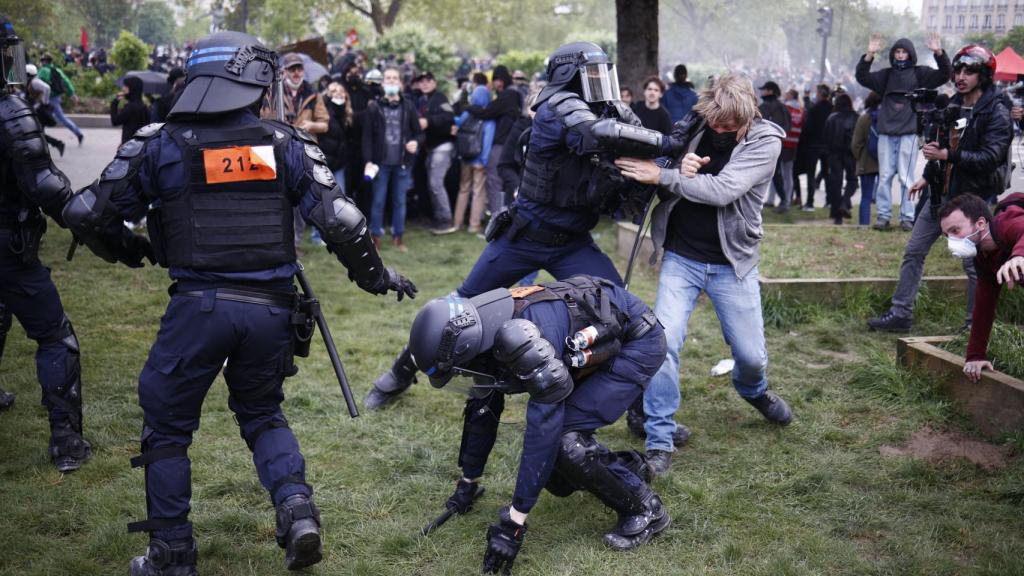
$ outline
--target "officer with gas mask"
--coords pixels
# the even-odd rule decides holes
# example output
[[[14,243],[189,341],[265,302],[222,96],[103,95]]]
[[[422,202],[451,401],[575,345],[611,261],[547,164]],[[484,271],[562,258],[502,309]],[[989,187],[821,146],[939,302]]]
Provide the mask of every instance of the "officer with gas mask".
[[[97,181],[74,195],[62,214],[79,239],[102,259],[140,265],[144,256],[170,269],[172,298],[139,380],[139,402],[143,410],[142,454],[132,459],[132,466],[144,466],[148,520],[129,524],[129,530],[150,533],[148,553],[131,561],[132,576],[195,575],[197,551],[189,518],[191,491],[189,449],[207,391],[222,368],[230,395],[229,403],[252,455],[258,475],[276,509],[276,539],[285,552],[285,567],[296,570],[321,560],[320,516],[305,478],[305,462],[281,409],[283,379],[292,374],[292,313],[297,303],[292,278],[299,269],[293,242],[292,208],[297,205],[359,287],[371,293],[415,296],[412,282],[383,265],[369,235],[364,216],[343,193],[312,136],[281,121],[259,120],[260,105],[270,88],[281,119],[278,56],[249,35],[223,30],[198,41],[187,63],[187,83],[164,124],[149,124],[123,145]],[[148,209],[149,241],[128,231],[122,222],[141,219]]]
[[[586,273],[622,284],[621,277],[610,259],[599,249],[590,234],[608,203],[636,189],[623,182],[615,166],[602,160],[602,154],[636,155],[640,151],[621,152],[628,147],[649,144],[652,149],[662,148],[661,133],[640,127],[640,121],[628,106],[621,102],[615,66],[599,46],[590,42],[576,42],[560,46],[550,57],[547,69],[548,83],[538,96],[520,185],[515,202],[491,218],[486,235],[489,243],[456,293],[466,299],[499,287],[508,287],[535,270],[545,269],[557,279]],[[394,400],[413,383],[415,371],[406,348],[390,369],[378,378],[363,404],[369,409],[379,408]]]
[[[942,128],[949,136],[941,141],[926,142],[921,152],[928,161],[922,178],[913,184],[910,190],[911,199],[927,190],[928,197],[914,224],[910,238],[906,244],[897,287],[889,310],[866,323],[873,330],[892,332],[910,332],[914,306],[927,254],[942,232],[937,212],[942,203],[961,194],[974,194],[985,199],[1003,192],[1010,182],[1009,153],[1013,132],[1009,110],[993,84],[997,61],[991,51],[979,45],[969,44],[959,49],[952,60],[953,79],[957,92],[949,101]],[[972,260],[966,259],[962,263],[968,278],[966,326],[970,326],[977,276]]]
[[[63,227],[62,209],[73,192],[68,179],[52,162],[41,126],[28,102],[13,91],[26,87],[24,47],[7,17],[0,16],[0,303],[20,321],[29,337],[37,342],[37,376],[42,388],[42,402],[48,411],[51,434],[49,448],[50,459],[60,472],[76,471],[91,454],[90,444],[82,437],[82,400],[79,344],[48,270],[38,259],[38,250],[47,225],[44,213]],[[11,323],[10,314],[0,313],[0,332],[6,335]],[[14,403],[11,395],[0,398],[0,405]]]
[[[642,545],[671,524],[669,513],[648,483],[650,477],[643,457],[635,451],[611,452],[594,438],[595,430],[615,423],[640,394],[664,360],[666,349],[664,332],[648,305],[609,280],[582,275],[537,286],[500,288],[467,299],[455,293],[431,301],[420,310],[411,329],[409,347],[416,367],[425,373],[435,387],[447,386],[455,375],[475,378],[465,416],[459,462],[463,474],[446,506],[461,514],[470,511],[494,442],[504,405],[504,395],[526,392],[529,396],[522,453],[512,503],[500,509],[497,522],[488,528],[483,572],[508,574],[525,538],[527,516],[543,489],[563,498],[577,490],[588,491],[619,515],[616,523],[604,537],[605,544],[616,550],[627,550]]]

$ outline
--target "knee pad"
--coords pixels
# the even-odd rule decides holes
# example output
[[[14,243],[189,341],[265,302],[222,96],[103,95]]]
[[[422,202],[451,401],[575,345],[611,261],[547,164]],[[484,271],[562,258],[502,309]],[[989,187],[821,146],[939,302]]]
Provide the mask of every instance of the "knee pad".
[[[556,466],[567,471],[571,470],[570,477],[575,473],[587,473],[598,457],[600,445],[590,434],[579,432],[568,432],[562,436],[556,462]]]
[[[44,400],[48,405],[48,409],[59,408],[68,413],[71,426],[80,434],[82,429],[82,419],[81,376],[79,343],[69,319],[64,315],[59,326],[54,330],[37,340],[37,344],[40,348],[58,345],[66,351],[64,358],[64,370],[63,374],[49,382],[41,382],[44,389]]]
[[[274,418],[260,425],[247,434],[244,428],[240,424],[240,434],[242,438],[246,443],[250,451],[254,451],[256,443],[261,435],[270,430],[283,428],[287,429],[290,428],[288,423],[282,415],[280,419]]]

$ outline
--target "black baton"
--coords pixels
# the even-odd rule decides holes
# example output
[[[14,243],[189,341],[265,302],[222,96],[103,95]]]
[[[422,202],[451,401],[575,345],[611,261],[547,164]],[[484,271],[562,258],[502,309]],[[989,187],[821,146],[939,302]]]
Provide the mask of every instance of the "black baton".
[[[454,515],[457,514],[456,507],[448,507],[446,511],[420,530],[421,535],[426,536],[428,533],[442,525]],[[473,501],[475,502],[485,492],[485,488],[478,484],[475,492],[473,495]]]
[[[359,413],[333,339],[317,298],[313,292],[304,272],[303,264],[299,263],[296,276],[304,297],[311,303],[311,309],[324,342],[347,406],[350,416],[354,418],[358,417]]]

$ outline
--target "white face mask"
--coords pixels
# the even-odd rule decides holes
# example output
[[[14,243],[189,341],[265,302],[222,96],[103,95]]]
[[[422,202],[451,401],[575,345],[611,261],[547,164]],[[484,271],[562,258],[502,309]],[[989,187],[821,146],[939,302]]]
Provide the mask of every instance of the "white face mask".
[[[386,96],[396,96],[399,94],[400,88],[398,85],[386,84],[383,86],[383,90]]]
[[[962,259],[974,258],[977,254],[977,245],[969,238],[982,231],[978,230],[968,235],[963,238],[947,237],[947,246],[952,256]],[[987,230],[985,235],[979,241],[984,239],[987,235]]]
[[[341,106],[345,104],[345,98],[336,97],[335,98],[331,98],[332,103],[336,105]]]
[[[296,90],[302,85],[303,80],[294,81],[290,78],[285,78],[284,80],[285,84],[291,88],[291,89]]]

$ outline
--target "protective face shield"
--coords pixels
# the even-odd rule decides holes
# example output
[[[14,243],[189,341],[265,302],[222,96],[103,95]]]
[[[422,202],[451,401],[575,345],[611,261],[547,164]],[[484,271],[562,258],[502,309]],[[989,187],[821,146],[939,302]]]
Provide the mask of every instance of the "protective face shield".
[[[590,63],[580,67],[582,90],[582,96],[585,101],[592,103],[620,100],[621,95],[615,65],[610,63]]]
[[[952,256],[961,259],[965,259],[974,258],[977,254],[977,244],[970,238],[981,232],[981,230],[977,230],[963,238],[947,237],[947,246]],[[987,229],[986,234],[979,238],[978,243],[987,236]]]
[[[25,54],[21,39],[16,36],[13,26],[6,18],[0,17],[0,87],[11,86],[23,86],[27,83]]]

